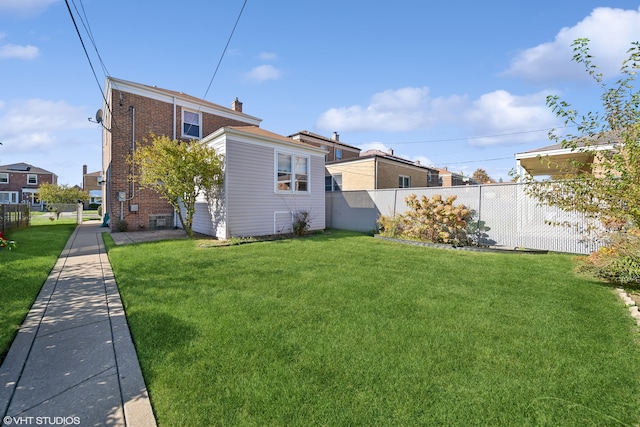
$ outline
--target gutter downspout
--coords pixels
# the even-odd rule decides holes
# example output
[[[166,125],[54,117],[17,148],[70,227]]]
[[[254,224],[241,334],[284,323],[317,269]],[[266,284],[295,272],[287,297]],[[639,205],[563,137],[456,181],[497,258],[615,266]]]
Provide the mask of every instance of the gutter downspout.
[[[175,140],[177,136],[176,127],[176,115],[177,111],[176,98],[177,97],[173,96],[173,121],[172,119],[173,125],[173,140]]]
[[[177,136],[176,125],[177,104],[176,97],[174,96],[172,97],[173,101],[173,119],[172,117],[173,140],[176,140]],[[174,226],[177,226],[178,222],[178,217],[177,213],[174,208],[173,217],[173,222]]]

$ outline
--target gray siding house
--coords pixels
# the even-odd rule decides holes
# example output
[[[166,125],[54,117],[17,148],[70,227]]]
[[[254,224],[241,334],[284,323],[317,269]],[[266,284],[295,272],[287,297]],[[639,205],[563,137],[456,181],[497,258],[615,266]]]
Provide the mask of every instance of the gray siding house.
[[[324,157],[326,150],[253,126],[226,126],[202,139],[224,156],[224,189],[209,200],[202,194],[196,206],[192,231],[225,239],[236,237],[273,235],[291,232],[295,212],[306,211],[310,213],[311,223],[310,230],[325,229]]]

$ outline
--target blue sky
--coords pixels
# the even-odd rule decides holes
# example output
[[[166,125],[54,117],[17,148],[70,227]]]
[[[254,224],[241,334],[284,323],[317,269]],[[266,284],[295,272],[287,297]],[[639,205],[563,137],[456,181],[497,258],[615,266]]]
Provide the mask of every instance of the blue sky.
[[[170,2],[68,0],[98,79],[93,74],[64,0],[0,0],[0,143],[0,164],[26,162],[57,173],[60,184],[81,184],[83,163],[92,171],[101,170],[101,132],[99,126],[88,121],[101,106],[105,75],[187,93],[229,107],[236,96],[244,103],[243,112],[264,119],[260,127],[287,136],[303,129],[328,136],[337,131],[343,142],[363,148],[394,149],[396,155],[469,175],[481,167],[495,179],[509,180],[508,173],[515,165],[514,154],[550,144],[547,130],[562,125],[545,104],[546,95],[557,94],[583,112],[600,110],[600,92],[580,66],[572,62],[571,42],[578,37],[590,37],[592,53],[603,74],[614,80],[631,42],[640,40],[640,1],[591,1],[569,2],[541,0],[535,2],[493,1],[424,2],[420,0],[372,1],[247,1],[217,73],[213,76],[245,0]]]

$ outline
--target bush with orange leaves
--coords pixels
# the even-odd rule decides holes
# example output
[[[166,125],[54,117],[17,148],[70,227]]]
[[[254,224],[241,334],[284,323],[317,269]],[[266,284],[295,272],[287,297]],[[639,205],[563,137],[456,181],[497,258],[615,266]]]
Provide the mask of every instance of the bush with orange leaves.
[[[601,278],[613,283],[618,283],[622,285],[640,284],[640,228],[631,228],[609,234],[609,244],[590,254],[589,256],[581,258],[581,263],[577,266],[578,271],[586,273],[596,277]]]
[[[463,205],[454,205],[455,195],[449,196],[445,199],[440,195],[435,195],[430,199],[423,195],[419,199],[414,193],[404,199],[410,210],[403,214],[392,217],[381,215],[377,221],[382,235],[390,237],[398,237],[436,243],[445,243],[460,246],[471,244],[467,234],[467,224],[472,216],[472,211]]]

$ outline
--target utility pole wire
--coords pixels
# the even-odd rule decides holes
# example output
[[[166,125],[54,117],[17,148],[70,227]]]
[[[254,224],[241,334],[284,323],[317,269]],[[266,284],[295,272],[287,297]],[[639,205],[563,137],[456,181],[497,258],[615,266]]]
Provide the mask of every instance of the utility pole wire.
[[[248,0],[244,0],[243,5],[237,18],[226,44],[221,56],[216,67],[203,98],[205,100],[215,78],[222,61],[235,31],[244,9]]]

